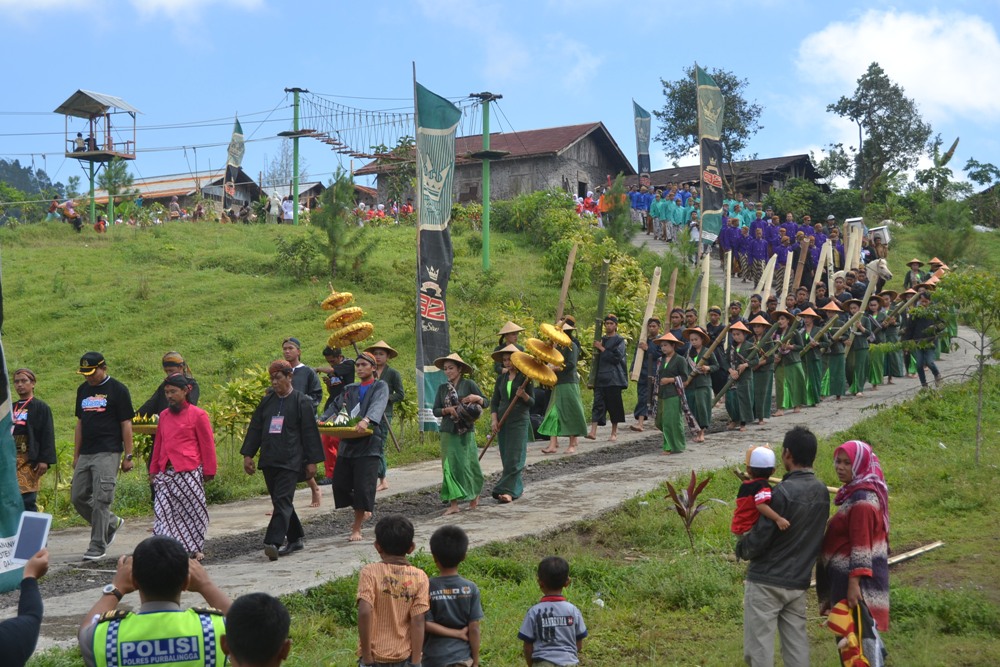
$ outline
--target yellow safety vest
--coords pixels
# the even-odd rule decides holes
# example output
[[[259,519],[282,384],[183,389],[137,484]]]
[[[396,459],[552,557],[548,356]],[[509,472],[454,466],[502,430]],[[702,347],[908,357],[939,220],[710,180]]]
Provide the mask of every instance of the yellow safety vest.
[[[206,608],[138,613],[116,611],[103,615],[95,629],[93,649],[97,667],[130,667],[142,665],[168,665],[172,667],[221,667],[226,661],[218,638],[226,633],[221,611]]]

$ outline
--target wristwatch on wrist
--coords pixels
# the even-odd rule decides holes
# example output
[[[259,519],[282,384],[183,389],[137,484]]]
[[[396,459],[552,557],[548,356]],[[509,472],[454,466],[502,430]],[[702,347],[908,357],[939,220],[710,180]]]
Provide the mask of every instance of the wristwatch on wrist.
[[[127,461],[132,461],[133,459],[133,454],[129,453],[130,454],[126,454],[124,458]]]
[[[113,584],[109,584],[102,588],[103,595],[114,595],[118,601],[122,600],[123,596],[122,592]]]

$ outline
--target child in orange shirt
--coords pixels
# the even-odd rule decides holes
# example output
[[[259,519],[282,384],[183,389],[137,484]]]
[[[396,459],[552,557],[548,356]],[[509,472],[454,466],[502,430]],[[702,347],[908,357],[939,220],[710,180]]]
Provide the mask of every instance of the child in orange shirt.
[[[407,661],[415,666],[421,664],[425,625],[425,614],[429,609],[429,579],[423,571],[409,564],[406,555],[415,551],[413,523],[401,515],[389,515],[379,520],[375,528],[375,548],[381,558],[381,562],[368,564],[360,571],[357,594],[360,667],[375,667]]]

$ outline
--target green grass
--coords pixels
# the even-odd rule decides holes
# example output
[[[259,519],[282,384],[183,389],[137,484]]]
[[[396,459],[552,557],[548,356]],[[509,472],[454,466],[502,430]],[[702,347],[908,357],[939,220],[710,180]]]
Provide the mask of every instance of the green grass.
[[[539,597],[533,569],[540,558],[556,553],[571,561],[573,582],[566,595],[583,610],[591,634],[584,647],[584,665],[742,665],[742,581],[745,565],[733,562],[728,512],[719,506],[695,521],[697,552],[692,553],[680,522],[661,488],[599,519],[578,523],[571,531],[475,548],[460,570],[481,587],[484,605],[483,664],[502,667],[523,665],[516,633],[524,613]],[[972,389],[968,384],[945,389],[941,394],[924,394],[901,406],[880,411],[848,431],[822,441],[816,470],[825,483],[836,485],[831,451],[846,438],[861,438],[873,444],[882,461],[891,490],[892,548],[897,553],[941,538],[947,546],[891,569],[893,629],[886,635],[893,666],[1000,664],[1000,584],[995,575],[1000,565],[994,519],[1000,505],[994,489],[1000,446],[995,435],[987,439],[981,467],[973,467],[971,443],[974,426],[968,409]],[[304,594],[285,597],[294,617],[292,665],[350,665],[357,638],[354,599],[356,576],[330,582]],[[809,628],[814,666],[837,666],[831,633],[821,626],[815,599],[810,593]],[[988,386],[986,433],[1000,432],[1000,372],[992,371]],[[719,470],[704,493],[731,502],[739,483],[728,471]],[[412,560],[433,576],[433,562],[422,552]],[[599,597],[606,603],[602,609],[592,602]]]
[[[81,354],[89,349],[104,352],[111,374],[129,386],[136,407],[146,400],[162,379],[159,360],[168,349],[183,353],[201,386],[202,405],[208,407],[222,384],[280,356],[280,340],[292,334],[303,342],[303,363],[318,365],[329,332],[322,327],[327,313],[318,307],[328,292],[329,275],[322,260],[313,265],[312,280],[295,281],[276,266],[276,240],[319,234],[309,227],[172,223],[148,229],[114,227],[104,236],[87,229],[79,236],[64,224],[44,223],[0,229],[5,313],[3,336],[8,368],[31,367],[38,377],[36,395],[54,408],[59,467],[44,478],[39,503],[55,515],[57,527],[79,522],[67,499],[71,468],[75,392],[82,378],[74,372]],[[543,250],[519,234],[494,233],[492,270],[484,275],[472,233],[458,226],[453,234],[455,261],[448,295],[453,348],[479,356],[483,373],[478,377],[487,394],[493,386],[488,355],[496,341],[494,332],[509,318],[528,326],[554,318],[560,284],[543,269]],[[369,258],[357,281],[335,280],[337,290],[351,291],[375,328],[374,339],[384,338],[401,353],[392,365],[401,370],[409,401],[415,401],[414,369],[415,228],[391,226],[369,230],[381,240],[377,253]],[[239,442],[219,433],[220,475],[207,489],[212,502],[236,500],[265,492],[259,476],[248,478],[241,472]],[[390,467],[439,456],[435,434],[420,439],[412,420],[399,419],[393,424],[404,451],[388,450]],[[116,510],[127,516],[150,513],[145,474],[122,475],[117,493]],[[570,290],[567,311],[577,315],[584,344],[589,340],[597,287]],[[646,251],[638,257],[647,276],[661,259]]]

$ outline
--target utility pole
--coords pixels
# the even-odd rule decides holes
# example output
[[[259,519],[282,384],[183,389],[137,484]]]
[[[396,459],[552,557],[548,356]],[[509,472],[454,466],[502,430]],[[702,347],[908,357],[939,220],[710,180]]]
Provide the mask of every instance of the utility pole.
[[[471,157],[482,161],[482,245],[483,271],[489,271],[490,265],[490,160],[502,158],[510,153],[506,151],[491,151],[490,146],[490,133],[489,126],[490,102],[495,100],[502,99],[502,95],[489,92],[471,93],[470,97],[480,99],[482,106],[483,128],[483,143],[481,151],[473,153]]]
[[[280,132],[279,136],[292,138],[293,142],[293,176],[292,185],[293,207],[293,224],[297,225],[299,221],[299,139],[301,135],[299,125],[300,93],[308,93],[309,91],[302,88],[295,87],[293,88],[285,88],[284,92],[288,93],[290,92],[294,94],[293,105],[293,128],[292,132]]]

